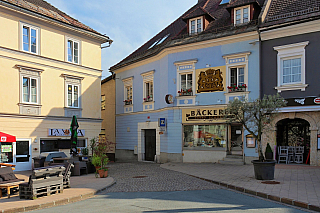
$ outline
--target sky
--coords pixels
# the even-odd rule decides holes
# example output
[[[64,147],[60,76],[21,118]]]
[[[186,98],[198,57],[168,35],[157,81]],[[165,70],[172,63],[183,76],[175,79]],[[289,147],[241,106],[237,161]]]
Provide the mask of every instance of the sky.
[[[186,11],[198,2],[198,0],[45,0],[62,11],[102,34],[105,34],[113,40],[111,47],[102,49],[102,79],[103,79],[110,75],[109,68],[119,62],[134,51],[141,46],[183,14]]]

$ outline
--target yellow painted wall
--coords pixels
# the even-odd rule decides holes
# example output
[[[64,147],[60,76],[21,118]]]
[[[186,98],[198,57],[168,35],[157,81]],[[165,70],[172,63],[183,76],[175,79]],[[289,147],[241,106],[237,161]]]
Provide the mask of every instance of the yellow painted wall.
[[[105,110],[101,110],[101,116],[103,120],[102,123],[101,129],[105,129],[105,133],[107,140],[115,143],[115,94],[115,80],[109,80],[101,85],[101,95],[105,95],[106,100],[105,103]]]

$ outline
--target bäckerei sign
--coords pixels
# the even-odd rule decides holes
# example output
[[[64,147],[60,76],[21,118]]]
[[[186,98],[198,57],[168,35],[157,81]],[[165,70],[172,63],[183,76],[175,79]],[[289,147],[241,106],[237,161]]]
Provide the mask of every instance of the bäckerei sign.
[[[185,123],[205,123],[224,122],[225,120],[224,115],[225,109],[223,108],[206,108],[200,109],[182,109],[182,122]]]
[[[71,136],[71,134],[70,129],[48,129],[48,136]],[[82,137],[85,136],[85,130],[78,129],[77,132],[78,137]]]

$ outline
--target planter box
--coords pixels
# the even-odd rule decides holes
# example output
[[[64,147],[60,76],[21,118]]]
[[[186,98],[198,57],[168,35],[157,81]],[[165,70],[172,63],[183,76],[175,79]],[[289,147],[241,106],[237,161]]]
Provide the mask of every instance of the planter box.
[[[274,160],[268,160],[264,162],[260,162],[259,160],[252,160],[254,161],[250,161],[253,163],[254,167],[255,178],[258,180],[273,180],[274,178],[275,165],[276,161]]]
[[[179,93],[179,96],[192,96],[194,94],[191,92],[188,92],[184,93]]]
[[[228,89],[229,94],[230,93],[237,92],[245,92],[246,90],[246,88],[237,88],[239,89],[231,88],[233,89]]]

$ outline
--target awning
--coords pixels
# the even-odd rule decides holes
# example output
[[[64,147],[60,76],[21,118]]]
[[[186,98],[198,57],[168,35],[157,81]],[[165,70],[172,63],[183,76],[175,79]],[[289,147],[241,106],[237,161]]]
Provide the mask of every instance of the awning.
[[[0,132],[0,142],[16,142],[16,137],[2,132]]]

